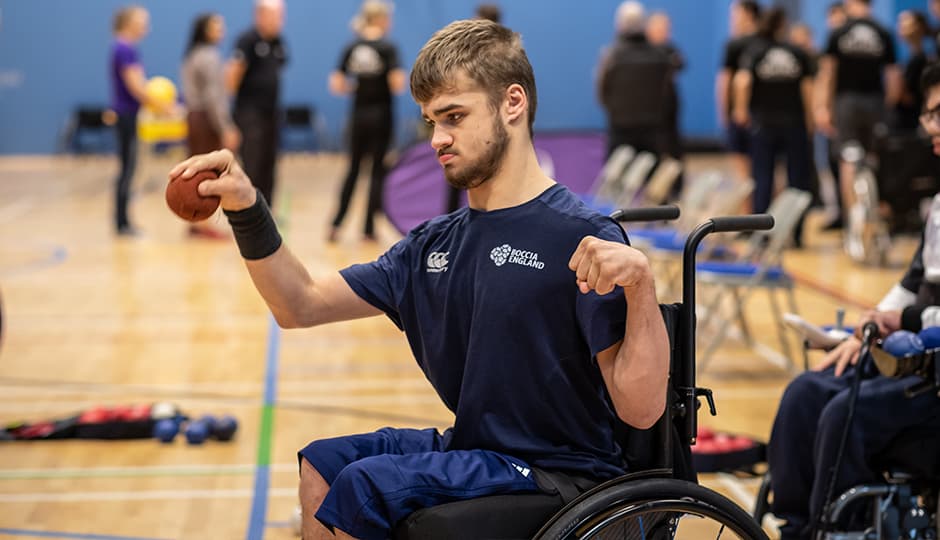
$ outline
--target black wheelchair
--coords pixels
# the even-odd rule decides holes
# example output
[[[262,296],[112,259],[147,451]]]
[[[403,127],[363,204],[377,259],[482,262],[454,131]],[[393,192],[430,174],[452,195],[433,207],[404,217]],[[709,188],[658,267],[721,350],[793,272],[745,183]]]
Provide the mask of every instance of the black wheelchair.
[[[774,220],[769,214],[739,217],[714,218],[697,227],[687,238],[683,259],[683,303],[660,305],[670,339],[670,390],[665,414],[652,428],[642,431],[620,423],[617,435],[629,473],[599,485],[563,474],[534,471],[537,480],[547,493],[490,496],[472,500],[454,502],[416,511],[398,524],[394,532],[395,540],[456,539],[508,539],[533,538],[538,540],[599,539],[704,539],[709,538],[766,540],[767,536],[747,512],[723,496],[699,485],[692,467],[690,446],[696,443],[698,399],[705,396],[711,414],[716,414],[711,390],[695,386],[695,254],[699,244],[709,233],[771,229]],[[676,206],[618,211],[612,216],[621,221],[659,221],[679,217]]]
[[[931,429],[910,429],[899,434],[882,453],[874,457],[872,466],[883,474],[884,482],[860,485],[849,488],[828,503],[813,533],[816,540],[934,540],[940,538],[940,525],[938,519],[940,500],[940,433]],[[923,353],[897,358],[884,351],[875,342],[876,330],[865,333],[873,337],[867,338],[860,357],[858,373],[866,370],[865,363],[870,361],[882,376],[899,378],[917,375],[923,380],[904,391],[909,397],[925,392],[940,392],[940,348],[927,350]],[[763,478],[752,517],[759,523],[769,511],[771,496],[769,471]],[[866,504],[864,522],[849,517]],[[845,430],[851,429],[851,415]]]

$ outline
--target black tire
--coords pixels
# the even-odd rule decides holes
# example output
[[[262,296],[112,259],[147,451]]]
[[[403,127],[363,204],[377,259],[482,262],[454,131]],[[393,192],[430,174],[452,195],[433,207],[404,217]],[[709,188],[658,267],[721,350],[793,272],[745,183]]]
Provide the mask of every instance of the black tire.
[[[763,476],[755,501],[755,507],[752,516],[758,524],[762,523],[763,518],[770,510],[771,484],[771,474],[768,470]]]
[[[741,508],[720,494],[694,483],[673,479],[642,479],[596,489],[571,503],[544,526],[535,536],[534,540],[569,540],[594,538],[599,539],[613,538],[645,540],[671,538],[705,540],[700,532],[675,537],[679,517],[696,516],[712,520],[719,533],[711,538],[732,538],[722,534],[728,530],[742,540],[767,540],[767,536],[756,522]]]

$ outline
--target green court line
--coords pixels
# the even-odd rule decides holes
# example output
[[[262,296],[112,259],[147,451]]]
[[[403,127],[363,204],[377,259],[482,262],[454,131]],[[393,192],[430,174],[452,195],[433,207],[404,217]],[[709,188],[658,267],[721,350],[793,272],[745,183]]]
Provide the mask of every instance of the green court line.
[[[257,466],[268,466],[271,462],[271,453],[274,418],[274,414],[276,405],[266,403],[262,409],[261,427],[260,438],[257,457]]]

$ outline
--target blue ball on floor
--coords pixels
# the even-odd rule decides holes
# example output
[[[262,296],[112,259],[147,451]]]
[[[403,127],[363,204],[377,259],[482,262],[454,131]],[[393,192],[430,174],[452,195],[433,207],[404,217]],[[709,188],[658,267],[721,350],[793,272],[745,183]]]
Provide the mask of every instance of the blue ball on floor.
[[[202,444],[210,434],[209,426],[205,422],[197,420],[193,422],[189,423],[185,431],[185,436],[189,444],[196,445]]]
[[[892,333],[883,340],[882,349],[895,357],[901,357],[909,355],[922,353],[925,349],[924,344],[918,335],[906,330],[900,330]]]
[[[918,335],[923,343],[925,349],[931,349],[940,348],[940,326],[933,326],[921,330]]]
[[[215,438],[220,441],[230,441],[234,436],[237,430],[238,424],[236,419],[230,415],[224,415],[216,420],[212,433]]]
[[[201,415],[197,421],[205,424],[207,428],[210,437],[214,432],[216,428],[217,419],[212,415]]]
[[[161,419],[154,424],[153,432],[153,436],[164,443],[169,443],[174,440],[179,431],[179,426],[177,422],[171,419]]]

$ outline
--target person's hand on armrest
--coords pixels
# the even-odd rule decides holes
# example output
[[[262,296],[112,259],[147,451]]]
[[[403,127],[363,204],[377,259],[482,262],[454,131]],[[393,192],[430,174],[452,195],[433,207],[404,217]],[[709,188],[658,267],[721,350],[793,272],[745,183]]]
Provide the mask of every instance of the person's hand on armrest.
[[[862,315],[856,329],[856,335],[849,338],[844,341],[826,355],[821,363],[813,369],[820,371],[824,370],[835,365],[835,376],[841,376],[849,366],[857,364],[862,343],[860,334],[861,330],[867,323],[874,322],[878,327],[882,338],[901,328],[901,311],[879,311],[871,310]]]

